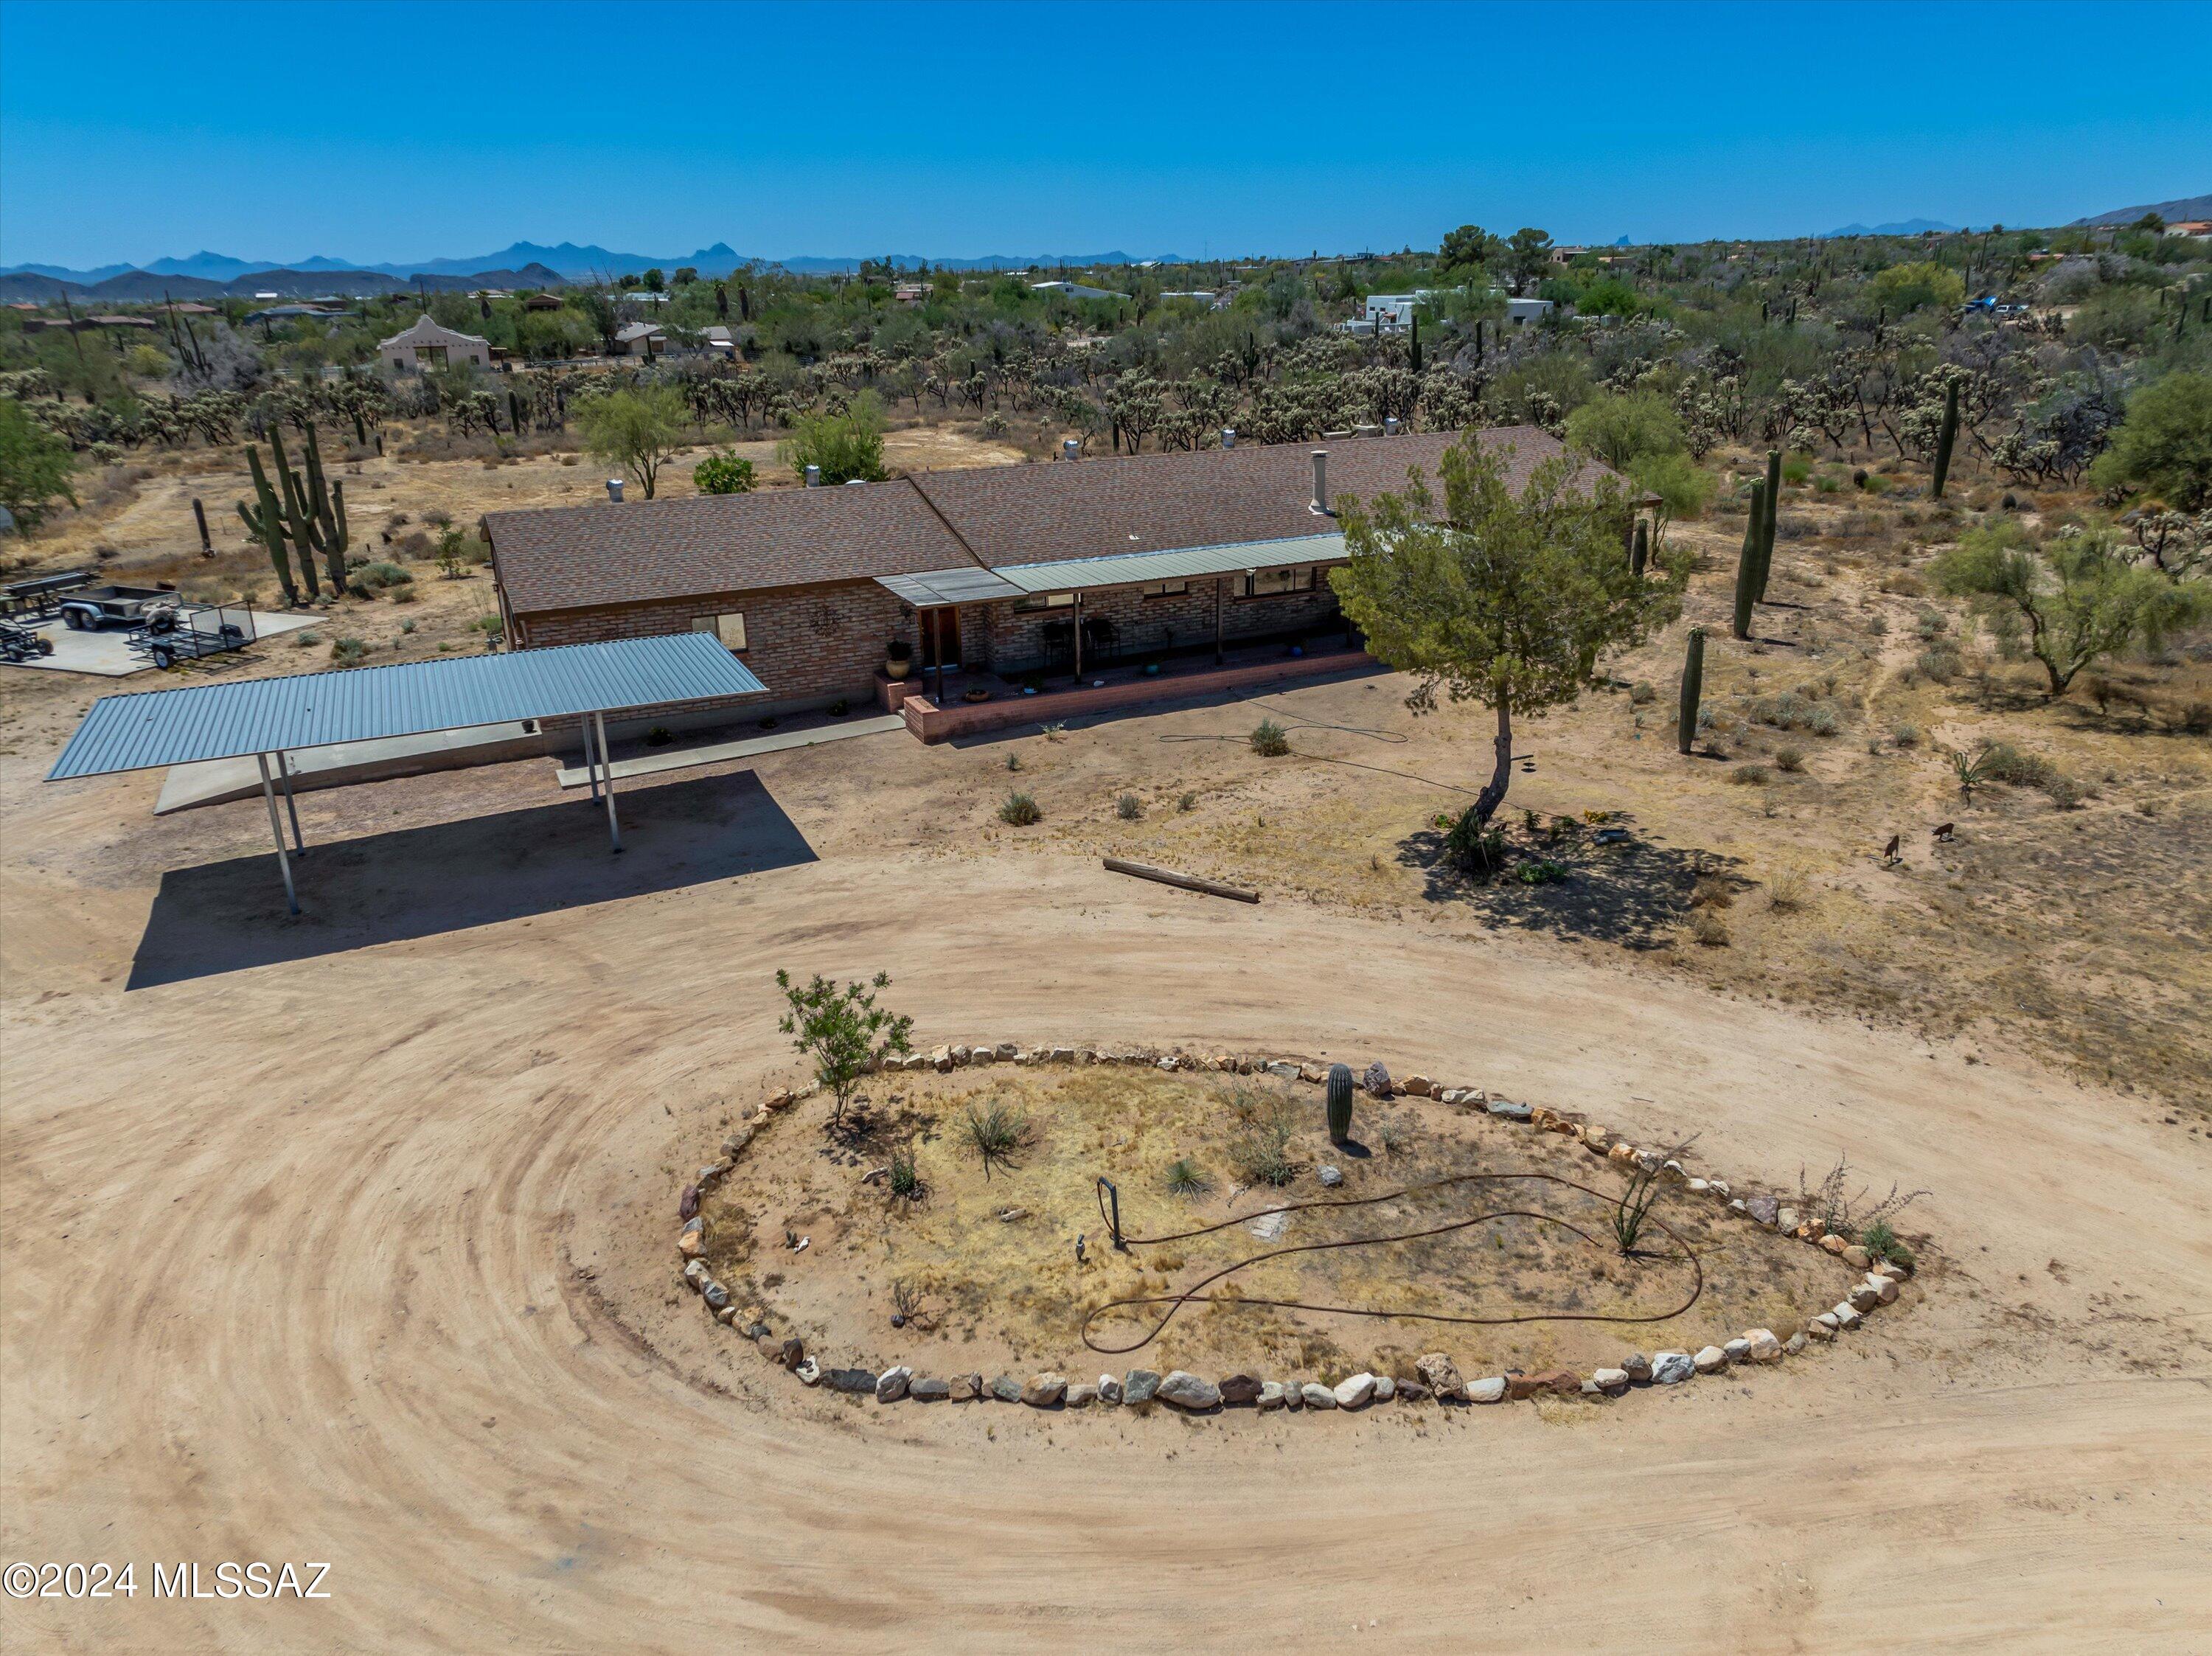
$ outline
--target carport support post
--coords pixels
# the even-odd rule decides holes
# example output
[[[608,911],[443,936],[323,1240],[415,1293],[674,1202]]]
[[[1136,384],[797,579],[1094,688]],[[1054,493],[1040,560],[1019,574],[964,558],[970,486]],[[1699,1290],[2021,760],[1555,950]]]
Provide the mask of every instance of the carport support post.
[[[935,700],[939,708],[944,706],[944,672],[941,622],[943,610],[941,607],[933,607],[928,611],[930,628],[931,664],[935,674]]]
[[[295,916],[300,913],[283,830],[277,813],[273,786],[266,753],[256,755],[263,789],[290,913]]]
[[[1223,646],[1224,591],[1226,578],[1217,577],[1214,585],[1215,654],[1217,667],[1223,665],[1224,658]]]
[[[592,730],[596,735],[600,763],[605,769],[605,800],[613,851],[618,854],[623,849],[612,786],[611,767],[602,713],[596,712],[592,715]]]
[[[1074,682],[1079,687],[1083,675],[1083,593],[1079,589],[1073,594],[1073,644]]]
[[[295,848],[297,854],[304,858],[305,849],[296,810],[296,806],[288,755],[281,749],[276,755],[278,773],[283,781],[286,806],[291,826]]]

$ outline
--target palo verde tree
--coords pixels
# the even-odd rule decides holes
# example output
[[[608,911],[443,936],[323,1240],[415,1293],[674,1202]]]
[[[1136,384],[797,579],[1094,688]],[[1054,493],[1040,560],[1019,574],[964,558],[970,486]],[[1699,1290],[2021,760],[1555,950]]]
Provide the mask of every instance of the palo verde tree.
[[[1958,546],[1938,558],[1931,568],[1939,589],[1992,610],[2015,611],[2027,627],[2027,647],[2046,672],[2051,698],[2063,695],[2080,670],[2137,642],[2154,646],[2165,636],[2212,613],[2212,589],[2201,581],[2174,582],[2130,559],[2109,529],[2063,531],[2041,546],[2017,523],[2006,522],[1968,531]]]
[[[688,426],[688,412],[681,394],[671,386],[647,386],[635,390],[617,390],[581,404],[577,417],[589,453],[623,468],[638,483],[647,500],[654,497],[659,471],[680,446]]]
[[[892,981],[881,971],[869,982],[838,983],[817,974],[805,986],[795,986],[787,970],[778,970],[775,980],[789,1007],[778,1025],[797,1049],[813,1061],[817,1083],[833,1095],[833,1125],[839,1124],[863,1074],[888,1055],[909,1052],[913,1018],[878,1007],[875,996]]]
[[[1347,615],[1363,629],[1374,655],[1419,680],[1407,703],[1418,714],[1434,709],[1440,691],[1452,701],[1479,701],[1495,710],[1492,774],[1462,820],[1475,840],[1506,798],[1511,771],[1513,718],[1570,704],[1598,678],[1600,663],[1611,653],[1638,643],[1678,613],[1688,562],[1661,555],[1659,579],[1633,574],[1622,540],[1631,504],[1611,475],[1591,481],[1579,464],[1564,456],[1539,464],[1516,494],[1509,470],[1512,450],[1485,447],[1470,435],[1444,452],[1439,468],[1444,498],[1438,503],[1418,474],[1405,490],[1363,502],[1345,496],[1339,509],[1350,562],[1330,576]]]

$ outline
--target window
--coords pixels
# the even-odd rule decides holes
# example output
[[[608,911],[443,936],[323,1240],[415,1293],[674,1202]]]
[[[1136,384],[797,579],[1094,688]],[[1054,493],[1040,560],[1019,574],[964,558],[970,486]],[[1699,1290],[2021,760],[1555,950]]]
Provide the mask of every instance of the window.
[[[1188,581],[1175,581],[1145,584],[1140,590],[1140,597],[1151,598],[1185,595],[1188,591]]]
[[[743,612],[725,612],[720,614],[695,617],[692,622],[692,630],[715,634],[726,648],[733,652],[742,652],[748,648],[744,617]]]
[[[1013,607],[1018,612],[1071,607],[1074,601],[1074,594],[1071,591],[1044,594],[1033,594],[1017,600]]]
[[[1316,572],[1311,566],[1257,570],[1247,577],[1246,596],[1252,597],[1310,591],[1314,589]]]

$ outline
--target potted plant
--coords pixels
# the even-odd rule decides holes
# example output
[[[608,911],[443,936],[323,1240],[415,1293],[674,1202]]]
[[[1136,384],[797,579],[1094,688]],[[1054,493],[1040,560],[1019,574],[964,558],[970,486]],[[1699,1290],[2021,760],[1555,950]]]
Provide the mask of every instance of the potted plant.
[[[885,669],[887,677],[894,681],[904,680],[910,671],[912,660],[911,647],[902,638],[894,637],[888,642]]]

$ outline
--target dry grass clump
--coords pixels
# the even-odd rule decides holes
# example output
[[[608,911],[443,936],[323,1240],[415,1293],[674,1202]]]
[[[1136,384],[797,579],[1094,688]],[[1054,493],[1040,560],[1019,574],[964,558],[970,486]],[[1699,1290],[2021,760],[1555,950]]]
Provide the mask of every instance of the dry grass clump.
[[[1689,924],[1691,937],[1700,945],[1717,948],[1731,946],[1732,937],[1729,928],[1718,913],[1709,908],[1699,908],[1692,911]]]

